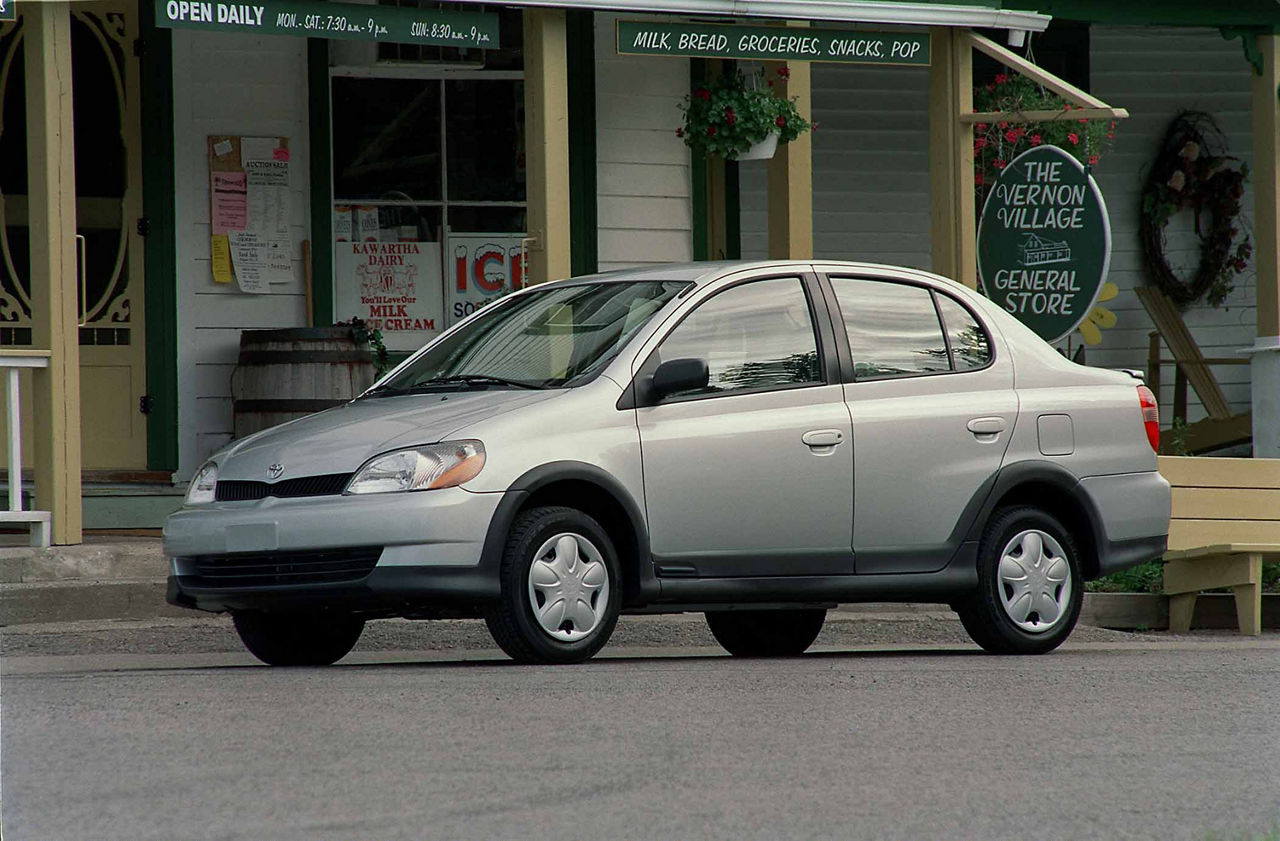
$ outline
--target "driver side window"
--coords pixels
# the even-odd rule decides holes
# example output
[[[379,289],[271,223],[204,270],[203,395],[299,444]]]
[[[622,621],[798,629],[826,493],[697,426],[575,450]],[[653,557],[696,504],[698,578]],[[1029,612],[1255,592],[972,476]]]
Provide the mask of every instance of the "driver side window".
[[[707,388],[669,394],[666,400],[803,386],[822,383],[818,346],[807,298],[800,278],[779,278],[743,283],[716,294],[693,310],[664,340],[658,351],[661,362],[689,357],[706,360],[710,371]]]

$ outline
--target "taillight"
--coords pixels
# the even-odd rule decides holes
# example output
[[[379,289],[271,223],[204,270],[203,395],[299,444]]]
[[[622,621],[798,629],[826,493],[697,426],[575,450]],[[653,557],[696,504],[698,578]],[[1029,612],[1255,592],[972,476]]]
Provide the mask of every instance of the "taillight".
[[[1158,452],[1160,441],[1160,426],[1158,406],[1155,396],[1151,390],[1145,385],[1139,385],[1137,389],[1140,402],[1142,418],[1148,440],[1153,450]]]

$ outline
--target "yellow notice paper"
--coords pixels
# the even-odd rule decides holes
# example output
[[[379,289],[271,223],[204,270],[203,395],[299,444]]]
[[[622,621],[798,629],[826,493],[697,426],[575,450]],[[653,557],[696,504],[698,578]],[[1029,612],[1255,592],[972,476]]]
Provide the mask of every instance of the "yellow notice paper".
[[[226,234],[213,234],[211,238],[211,246],[212,268],[214,280],[219,283],[232,283],[231,258],[229,239]]]

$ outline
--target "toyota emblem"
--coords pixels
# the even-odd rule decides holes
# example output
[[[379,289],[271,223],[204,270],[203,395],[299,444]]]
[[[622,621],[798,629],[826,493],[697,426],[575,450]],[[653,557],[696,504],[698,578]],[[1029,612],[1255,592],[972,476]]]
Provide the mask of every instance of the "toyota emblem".
[[[267,474],[270,480],[274,480],[278,479],[283,475],[284,467],[282,463],[273,463],[267,469]]]

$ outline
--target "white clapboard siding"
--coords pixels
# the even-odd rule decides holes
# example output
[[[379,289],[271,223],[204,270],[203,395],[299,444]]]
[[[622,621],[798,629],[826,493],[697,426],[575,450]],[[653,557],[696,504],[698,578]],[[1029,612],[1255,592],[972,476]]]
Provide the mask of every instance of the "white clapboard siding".
[[[812,109],[818,128],[813,135],[813,196],[814,254],[819,257],[893,263],[928,268],[930,264],[930,238],[928,148],[928,73],[926,69],[816,63],[812,64]],[[742,161],[740,168],[742,251],[745,258],[767,257],[766,163]]]
[[[596,13],[596,37],[597,185],[599,266],[602,271],[630,266],[692,259],[689,151],[674,133],[682,118],[677,106],[690,88],[688,59],[616,55],[615,15]]]
[[[1227,136],[1230,154],[1251,162],[1251,68],[1244,59],[1239,40],[1225,41],[1216,29],[1094,26],[1091,31],[1091,89],[1105,102],[1128,109],[1132,118],[1119,123],[1115,145],[1103,158],[1094,173],[1106,200],[1114,236],[1110,280],[1120,286],[1120,297],[1104,305],[1118,315],[1116,328],[1103,331],[1102,345],[1088,350],[1088,362],[1095,366],[1145,368],[1152,324],[1132,290],[1145,281],[1138,231],[1141,180],[1171,119],[1182,109],[1203,110],[1213,115]],[[1216,309],[1202,302],[1189,309],[1183,316],[1206,357],[1231,357],[1252,344],[1255,332],[1254,277],[1250,270],[1241,277],[1224,307]],[[1168,249],[1173,263],[1192,273],[1200,255],[1186,214],[1169,225]],[[1247,411],[1251,400],[1248,365],[1214,367],[1213,371],[1234,411]],[[1164,423],[1171,422],[1173,369],[1165,369],[1160,400]],[[1190,421],[1205,416],[1194,392],[1188,391]],[[1252,219],[1252,192],[1244,197],[1245,215]]]
[[[176,190],[179,401],[179,478],[188,478],[207,456],[231,439],[233,418],[230,385],[242,329],[300,326],[305,323],[300,243],[309,235],[309,177],[306,39],[247,36],[174,30],[174,129]],[[291,283],[273,284],[267,294],[244,294],[235,286],[214,283],[209,252],[210,222],[209,172],[206,137],[212,134],[288,137],[291,156],[291,237],[295,274]]]

